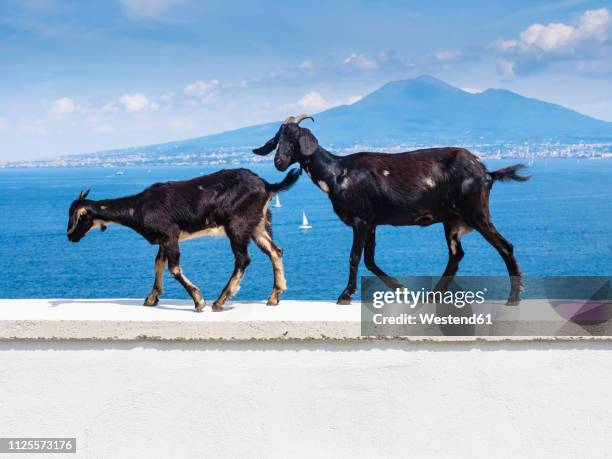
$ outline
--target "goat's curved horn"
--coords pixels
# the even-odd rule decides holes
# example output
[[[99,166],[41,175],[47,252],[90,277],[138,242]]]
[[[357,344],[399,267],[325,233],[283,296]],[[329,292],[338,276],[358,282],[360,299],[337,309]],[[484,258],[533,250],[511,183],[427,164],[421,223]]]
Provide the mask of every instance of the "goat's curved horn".
[[[88,195],[90,193],[91,189],[86,189],[88,190],[81,191],[77,199],[78,200],[85,199]]]
[[[283,124],[294,123],[298,124],[299,126],[299,123],[306,119],[311,119],[314,123],[314,118],[310,115],[304,114],[300,114],[302,115],[292,116],[288,117]]]

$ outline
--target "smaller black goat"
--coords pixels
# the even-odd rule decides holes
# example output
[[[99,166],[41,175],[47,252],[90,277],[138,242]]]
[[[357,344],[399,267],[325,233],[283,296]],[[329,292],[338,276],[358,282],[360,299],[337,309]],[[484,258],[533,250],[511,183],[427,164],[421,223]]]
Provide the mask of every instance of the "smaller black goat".
[[[287,119],[281,126],[275,136],[263,146],[254,150],[254,154],[265,155],[276,149],[274,164],[278,170],[285,171],[292,163],[299,163],[318,187],[328,195],[335,212],[344,223],[353,228],[353,243],[349,260],[349,277],[347,285],[338,300],[338,304],[349,304],[357,286],[357,270],[363,252],[366,267],[393,289],[402,286],[379,268],[374,259],[376,227],[380,225],[407,226],[411,225],[426,226],[443,222],[448,249],[448,264],[436,288],[443,291],[448,288],[464,254],[460,240],[462,235],[475,228],[497,250],[505,262],[511,281],[511,291],[507,303],[516,305],[520,301],[521,273],[513,252],[513,247],[496,229],[489,214],[489,193],[495,181],[525,181],[529,178],[516,172],[524,166],[519,164],[494,171],[488,171],[478,158],[466,149],[453,147],[425,149],[394,154],[362,152],[341,157],[334,155],[320,146],[314,135],[306,128],[298,127],[301,121],[313,118],[307,114]]]
[[[201,312],[206,304],[200,289],[186,278],[180,266],[179,241],[207,235],[228,235],[235,260],[234,271],[219,297],[213,304],[213,310],[222,310],[227,299],[237,292],[245,270],[250,262],[247,248],[251,239],[269,257],[273,265],[274,283],[272,292],[268,299],[268,305],[278,305],[280,295],[286,288],[282,259],[282,251],[272,240],[271,215],[267,205],[274,194],[288,189],[298,180],[299,174],[296,169],[289,172],[281,183],[269,184],[257,175],[247,169],[221,170],[221,171],[189,180],[155,184],[136,195],[113,199],[95,201],[87,199],[90,190],[82,192],[70,206],[67,236],[71,242],[79,242],[91,229],[100,228],[104,231],[107,225],[113,223],[124,225],[139,233],[150,243],[160,245],[155,261],[155,280],[152,290],[143,303],[148,306],[156,305],[162,292],[163,270],[167,262],[170,272],[183,286],[193,299],[196,311]]]

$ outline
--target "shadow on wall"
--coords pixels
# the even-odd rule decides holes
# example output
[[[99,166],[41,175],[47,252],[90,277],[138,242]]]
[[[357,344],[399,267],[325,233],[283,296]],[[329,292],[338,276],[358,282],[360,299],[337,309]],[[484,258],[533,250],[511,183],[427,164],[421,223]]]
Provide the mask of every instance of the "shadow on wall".
[[[156,306],[143,306],[143,300],[137,299],[64,299],[58,299],[54,300],[49,300],[50,307],[58,307],[63,305],[76,304],[107,304],[111,303],[115,305],[145,308],[153,308],[167,310],[183,311],[193,313],[194,309],[193,302],[189,300],[179,300],[169,299],[166,301],[172,303],[167,305],[159,304]],[[234,309],[234,306],[227,305],[223,312],[224,312]]]

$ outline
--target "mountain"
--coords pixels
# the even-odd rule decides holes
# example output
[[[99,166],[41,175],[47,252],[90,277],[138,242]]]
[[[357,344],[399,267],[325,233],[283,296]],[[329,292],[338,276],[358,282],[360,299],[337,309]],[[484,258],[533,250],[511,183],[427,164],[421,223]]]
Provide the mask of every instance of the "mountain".
[[[601,121],[557,105],[522,96],[506,90],[490,89],[474,95],[429,76],[424,76],[415,79],[391,82],[351,106],[341,106],[322,113],[317,118],[316,134],[322,139],[335,143],[344,143],[351,138],[365,144],[385,142],[412,142],[420,144],[452,144],[482,142],[482,141],[499,143],[550,142],[573,143],[583,141],[612,141],[612,123]]]
[[[558,105],[523,96],[506,90],[490,89],[474,95],[430,76],[422,76],[414,79],[390,82],[353,104],[335,107],[317,114],[315,124],[307,121],[302,125],[310,127],[323,146],[340,150],[358,146],[365,148],[390,148],[400,146],[457,145],[476,148],[487,144],[508,155],[508,145],[545,144],[545,150],[550,144],[612,143],[612,123],[595,119]],[[197,138],[141,147],[68,157],[82,161],[87,157],[107,158],[116,162],[116,158],[136,158],[136,162],[168,162],[175,158],[177,163],[210,162],[210,158],[224,162],[239,162],[257,159],[250,152],[251,147],[261,145],[275,133],[282,121],[277,121]]]
[[[550,142],[573,143],[583,141],[612,141],[612,123],[595,119],[558,105],[522,96],[507,90],[491,89],[475,94],[469,93],[430,76],[422,76],[414,79],[390,82],[353,104],[336,107],[317,114],[315,125],[308,125],[323,144],[332,144],[345,147],[356,144],[367,145],[390,143],[438,144],[482,141],[522,143],[527,142]],[[281,121],[277,121],[199,138],[167,144],[191,148],[214,147],[233,147],[258,145],[269,138],[279,127]]]

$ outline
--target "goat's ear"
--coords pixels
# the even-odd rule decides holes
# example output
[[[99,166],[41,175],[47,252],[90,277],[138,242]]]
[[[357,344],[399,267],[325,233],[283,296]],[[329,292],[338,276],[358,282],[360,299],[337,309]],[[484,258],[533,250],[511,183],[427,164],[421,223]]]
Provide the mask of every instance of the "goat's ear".
[[[318,147],[318,141],[314,136],[309,130],[304,128],[300,128],[300,132],[299,143],[301,154],[304,156],[310,156],[314,154]]]
[[[268,154],[274,150],[277,146],[279,139],[279,134],[277,133],[273,138],[268,141],[261,147],[252,150],[255,154],[263,156]]]

